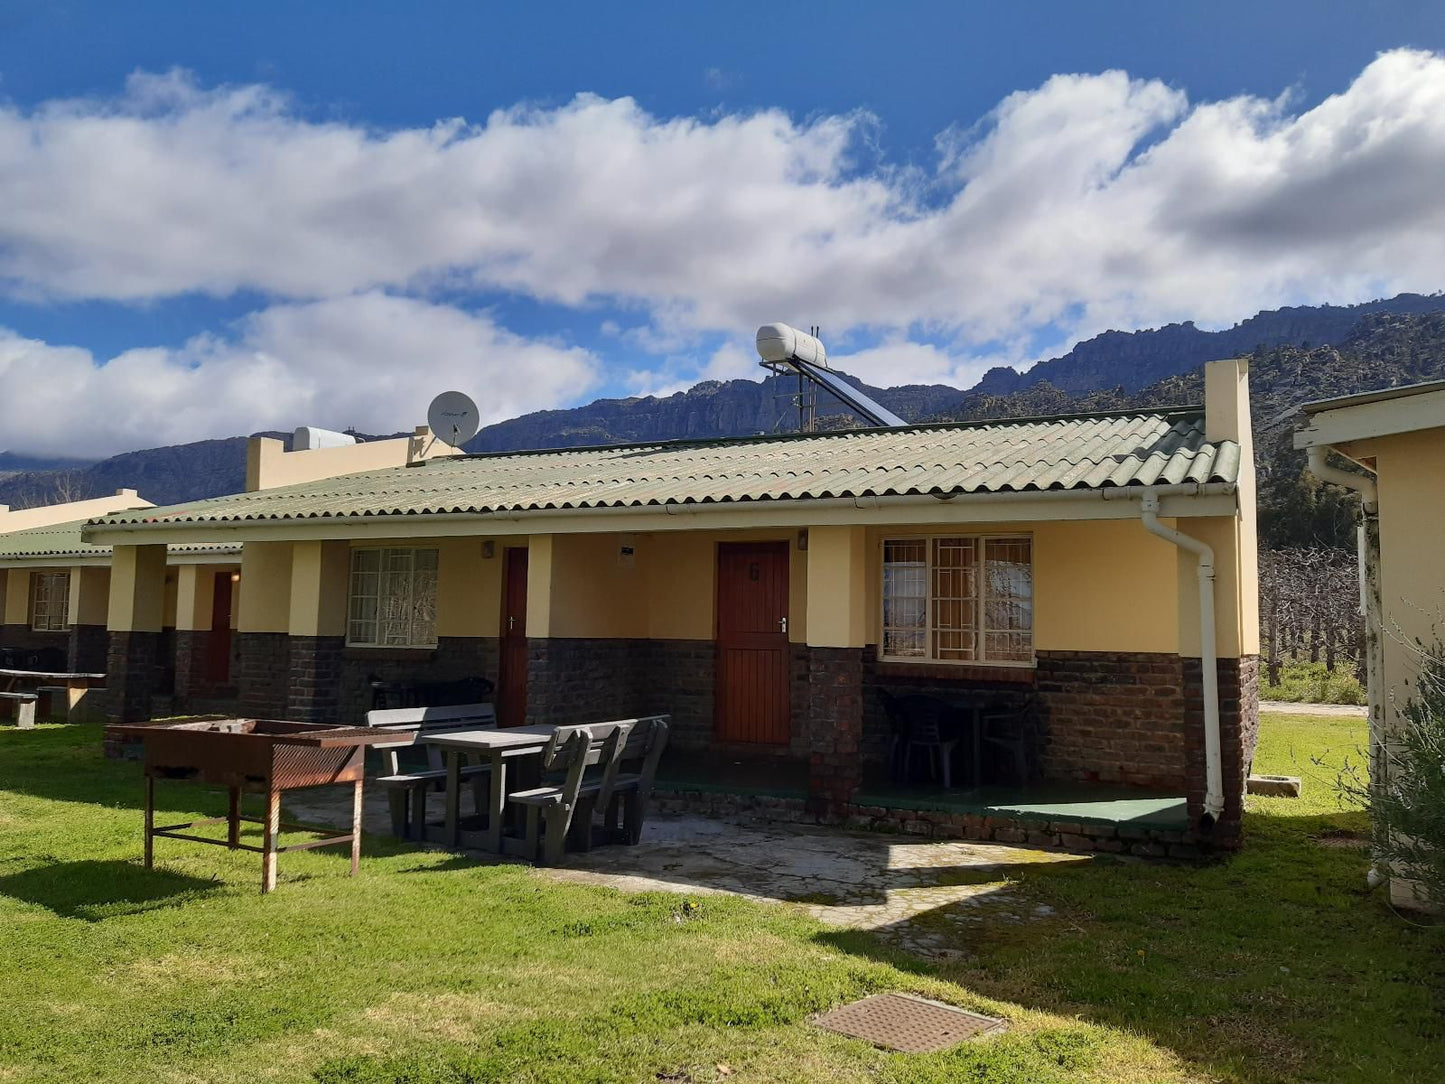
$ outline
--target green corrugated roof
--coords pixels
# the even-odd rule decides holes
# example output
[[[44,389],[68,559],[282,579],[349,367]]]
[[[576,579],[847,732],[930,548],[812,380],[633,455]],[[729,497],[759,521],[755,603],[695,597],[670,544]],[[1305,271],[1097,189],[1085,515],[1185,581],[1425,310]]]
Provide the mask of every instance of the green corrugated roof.
[[[0,533],[0,562],[108,558],[112,555],[112,547],[83,541],[82,532],[87,520],[77,521]],[[235,544],[208,544],[194,545],[173,545],[168,548],[170,555],[240,553],[240,546]]]
[[[391,468],[179,505],[120,513],[91,522],[112,525],[165,525],[328,518],[426,515],[755,502],[841,497],[1076,490],[1196,482],[1235,482],[1241,453],[1237,443],[1204,440],[1202,409],[1143,411],[725,440],[669,442],[434,459],[417,466]]]

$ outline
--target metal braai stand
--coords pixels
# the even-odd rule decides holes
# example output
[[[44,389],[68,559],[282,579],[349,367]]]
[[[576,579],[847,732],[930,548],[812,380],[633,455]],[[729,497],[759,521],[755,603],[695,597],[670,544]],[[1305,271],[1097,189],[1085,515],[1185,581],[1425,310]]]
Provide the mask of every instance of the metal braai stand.
[[[262,893],[274,889],[279,853],[345,844],[351,845],[351,872],[354,876],[359,866],[365,746],[395,738],[374,730],[278,720],[213,719],[202,721],[147,725],[116,725],[107,732],[124,740],[139,740],[144,746],[145,798],[145,867],[152,868],[156,836],[224,846],[262,854]],[[318,786],[352,784],[353,810],[351,831],[282,847],[277,842],[282,828],[314,830],[280,821],[281,798],[284,791]],[[179,780],[224,787],[229,791],[229,815],[156,827],[154,801],[156,780]],[[261,818],[240,816],[242,792],[265,795],[265,813]],[[264,838],[260,847],[240,842],[241,822],[262,824]],[[228,829],[225,840],[190,834],[194,828],[225,823]]]

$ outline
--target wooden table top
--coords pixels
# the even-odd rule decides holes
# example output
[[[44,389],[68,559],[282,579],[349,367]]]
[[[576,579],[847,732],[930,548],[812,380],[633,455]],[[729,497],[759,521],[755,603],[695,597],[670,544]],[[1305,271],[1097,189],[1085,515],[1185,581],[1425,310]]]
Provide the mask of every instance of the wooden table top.
[[[482,728],[471,730],[461,730],[419,736],[418,743],[481,752],[541,749],[557,730],[557,725],[538,725],[508,728]],[[612,722],[601,722],[587,725],[594,740],[607,737],[617,725]]]
[[[105,673],[45,672],[4,668],[0,668],[0,677],[21,679],[26,678],[61,681],[72,680],[103,680],[107,677]]]

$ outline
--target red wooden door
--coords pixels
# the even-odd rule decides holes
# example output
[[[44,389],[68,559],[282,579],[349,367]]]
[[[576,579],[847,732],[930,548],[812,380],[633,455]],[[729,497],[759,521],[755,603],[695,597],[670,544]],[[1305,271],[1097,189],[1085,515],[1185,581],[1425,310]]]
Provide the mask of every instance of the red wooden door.
[[[498,717],[501,726],[519,726],[525,722],[527,685],[527,643],[526,628],[528,553],[527,548],[507,548],[504,552],[504,577],[501,622],[499,672],[497,696]]]
[[[233,579],[230,570],[214,573],[212,620],[206,655],[207,677],[211,684],[222,686],[229,684],[232,641],[232,628]]]
[[[787,630],[789,553],[787,543],[726,543],[720,545],[717,596],[716,734],[723,741],[786,745],[790,735],[789,675]]]

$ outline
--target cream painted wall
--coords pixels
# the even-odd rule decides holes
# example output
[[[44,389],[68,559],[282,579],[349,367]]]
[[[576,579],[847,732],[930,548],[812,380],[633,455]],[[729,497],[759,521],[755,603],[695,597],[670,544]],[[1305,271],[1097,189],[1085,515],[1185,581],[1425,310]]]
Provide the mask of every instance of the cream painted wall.
[[[217,569],[207,565],[184,565],[177,568],[177,605],[176,628],[183,630],[209,630],[211,626],[214,598],[214,586],[212,576]]]
[[[422,425],[412,436],[333,447],[288,452],[284,441],[268,437],[252,437],[247,445],[246,490],[250,492],[368,471],[405,466],[411,462],[460,454],[457,450],[432,439],[431,431]]]
[[[1065,651],[1173,652],[1178,650],[1179,604],[1174,547],[1147,533],[1137,520],[1062,522],[969,525],[956,523],[896,530],[871,529],[868,548],[868,643],[877,643],[881,633],[881,568],[883,539],[923,535],[976,534],[1027,535],[1033,539],[1035,650]]]
[[[178,570],[170,567],[165,574],[162,626],[166,628],[174,628],[176,625],[178,605]]]
[[[824,647],[863,647],[869,640],[868,533],[866,527],[838,527],[810,528],[806,588],[808,645]]]
[[[1445,427],[1357,442],[1347,449],[1356,458],[1373,458],[1378,480],[1382,616],[1384,631],[1384,689],[1387,705],[1391,698],[1399,705],[1413,693],[1419,669],[1419,655],[1410,645],[1445,640]],[[1387,707],[1386,718],[1394,717]]]
[[[550,636],[560,637],[645,638],[649,633],[648,623],[650,562],[644,554],[636,553],[637,539],[632,535],[604,534],[552,536],[552,575],[550,591]],[[631,566],[622,560],[620,552],[624,542],[635,548]],[[529,634],[531,625],[529,598]]]
[[[4,623],[15,625],[29,625],[30,570],[13,568],[7,570],[0,570],[6,580]]]
[[[157,632],[163,627],[166,592],[166,547],[162,545],[131,546],[116,545],[113,552],[110,574],[110,590],[106,624],[112,632],[124,631]]]
[[[292,545],[290,568],[291,578],[288,601],[288,630],[292,636],[342,636],[346,631],[350,558],[350,548],[345,541],[297,542]]]
[[[292,544],[288,542],[247,542],[242,546],[241,583],[244,588],[239,597],[237,629],[244,632],[288,632],[290,624],[290,599]]]
[[[503,562],[501,544],[493,543],[493,558],[484,558],[481,553],[486,539],[438,539],[438,581],[437,630],[440,637],[497,637],[500,629],[501,591]]]
[[[69,604],[68,619],[70,624],[104,625],[108,616],[110,572],[108,567],[80,566],[70,569]]]
[[[789,640],[803,643],[807,627],[806,613],[808,553],[798,548],[796,531],[696,531],[630,535],[618,533],[547,536],[543,546],[534,537],[529,562],[529,635],[538,635],[539,590],[545,593],[548,635],[559,637],[600,637],[711,640],[715,634],[717,546],[722,542],[787,541],[790,549],[790,593]],[[624,541],[635,549],[630,568],[619,557]]]
[[[112,513],[142,508],[155,507],[152,503],[142,499],[134,489],[123,489],[110,496],[16,510],[0,504],[0,532],[7,532],[84,520]]]

